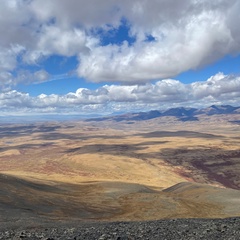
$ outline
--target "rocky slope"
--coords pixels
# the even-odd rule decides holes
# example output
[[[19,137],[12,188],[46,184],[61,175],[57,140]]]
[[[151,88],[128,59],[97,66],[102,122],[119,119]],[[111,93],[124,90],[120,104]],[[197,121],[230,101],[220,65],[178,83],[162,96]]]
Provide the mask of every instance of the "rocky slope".
[[[213,240],[214,239],[235,240],[240,239],[240,218],[229,218],[227,219],[178,219],[144,222],[119,222],[97,223],[87,223],[61,224],[52,223],[44,227],[32,228],[24,228],[12,230],[2,230],[0,233],[0,239],[33,239],[56,240],[67,239],[78,240],[82,239],[87,240],[92,240],[96,239],[101,240],[121,240],[146,239],[150,240],[163,239],[167,240],[178,239],[178,240],[203,239]]]

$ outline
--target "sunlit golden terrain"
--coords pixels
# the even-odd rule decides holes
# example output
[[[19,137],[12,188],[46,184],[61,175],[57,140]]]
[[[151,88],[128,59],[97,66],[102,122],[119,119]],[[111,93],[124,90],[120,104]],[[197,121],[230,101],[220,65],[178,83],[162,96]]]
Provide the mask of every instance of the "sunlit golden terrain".
[[[216,117],[203,117],[197,122],[179,122],[173,117],[169,117],[139,122],[134,122],[130,124],[126,122],[118,123],[110,121],[102,122],[81,122],[41,123],[29,125],[6,125],[1,127],[0,170],[1,189],[0,204],[2,215],[1,221],[6,221],[11,217],[16,220],[16,212],[26,216],[37,216],[54,219],[109,220],[150,220],[163,218],[214,217],[240,216],[240,126],[229,122],[228,116]]]

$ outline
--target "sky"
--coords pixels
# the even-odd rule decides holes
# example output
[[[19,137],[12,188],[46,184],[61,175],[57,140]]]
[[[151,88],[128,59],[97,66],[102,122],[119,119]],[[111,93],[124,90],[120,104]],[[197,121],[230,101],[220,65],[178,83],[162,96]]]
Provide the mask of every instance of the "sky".
[[[73,115],[106,115],[116,113],[146,111],[154,109],[163,109],[175,107],[195,107],[200,108],[212,105],[228,104],[240,107],[240,0],[130,0],[87,0],[0,0],[0,116],[45,115],[52,114]]]

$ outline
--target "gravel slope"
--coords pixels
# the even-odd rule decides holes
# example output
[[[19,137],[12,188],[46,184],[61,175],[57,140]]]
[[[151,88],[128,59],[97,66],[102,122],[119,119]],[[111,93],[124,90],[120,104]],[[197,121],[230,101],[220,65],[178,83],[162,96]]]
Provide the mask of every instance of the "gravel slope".
[[[43,239],[41,240],[70,239],[76,240],[82,239],[87,240],[89,239],[108,240],[146,239],[150,240],[163,239],[182,239],[186,240],[191,239],[227,239],[235,240],[240,239],[240,218],[229,218],[227,219],[181,219],[165,220],[145,222],[122,222],[96,223],[85,223],[73,224],[69,223],[65,225],[52,223],[47,226],[35,228],[11,230],[3,230],[0,233],[0,239]]]

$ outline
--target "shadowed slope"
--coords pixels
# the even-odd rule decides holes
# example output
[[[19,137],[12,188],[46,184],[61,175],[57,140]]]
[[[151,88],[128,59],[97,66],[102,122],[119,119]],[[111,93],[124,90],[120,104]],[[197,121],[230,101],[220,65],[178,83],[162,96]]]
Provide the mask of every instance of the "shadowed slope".
[[[186,198],[193,200],[191,201],[196,201],[195,200],[204,202],[205,201],[214,202],[218,205],[223,207],[222,209],[224,213],[228,214],[232,216],[239,215],[240,211],[240,192],[239,190],[235,190],[223,188],[215,187],[209,185],[185,182],[184,183],[180,183],[173,186],[164,190],[163,191],[163,192],[168,193],[173,196],[175,197]]]
[[[81,220],[105,220],[109,221],[136,220],[152,220],[164,218],[211,218],[235,216],[240,216],[240,191],[219,188],[193,183],[181,183],[162,191],[156,191],[146,186],[138,184],[115,182],[87,182],[79,184],[71,184],[56,182],[36,182],[33,180],[22,179],[12,176],[0,174],[0,222],[20,223],[24,221],[30,224],[55,220],[64,220],[68,221]]]

